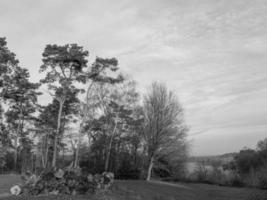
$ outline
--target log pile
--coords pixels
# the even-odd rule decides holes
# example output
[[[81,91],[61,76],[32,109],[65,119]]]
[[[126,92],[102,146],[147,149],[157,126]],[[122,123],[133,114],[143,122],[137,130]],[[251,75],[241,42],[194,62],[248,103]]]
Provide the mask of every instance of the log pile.
[[[114,174],[110,172],[104,172],[101,174],[94,174],[96,175],[88,174],[86,175],[82,174],[80,169],[65,169],[67,170],[59,169],[51,169],[43,171],[38,177],[37,175],[28,173],[22,176],[24,183],[21,185],[17,185],[13,186],[10,190],[11,194],[16,195],[25,194],[29,195],[52,194],[56,195],[59,194],[75,195],[78,194],[94,194],[103,191],[108,190],[112,184],[114,180]]]

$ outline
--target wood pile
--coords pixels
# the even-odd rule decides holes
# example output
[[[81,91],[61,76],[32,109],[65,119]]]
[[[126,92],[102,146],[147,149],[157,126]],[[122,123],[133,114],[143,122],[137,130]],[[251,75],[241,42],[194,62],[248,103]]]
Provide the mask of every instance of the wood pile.
[[[24,183],[21,185],[17,185],[13,186],[10,190],[11,194],[15,195],[26,194],[30,195],[51,194],[55,195],[60,194],[74,195],[79,194],[94,194],[103,191],[108,190],[112,184],[114,180],[114,174],[110,172],[104,172],[101,174],[97,174],[93,175],[91,174],[84,175],[79,168],[77,169],[71,168],[73,169],[65,169],[67,170],[59,169],[49,169],[45,170],[38,176],[34,174],[28,173],[22,176]]]

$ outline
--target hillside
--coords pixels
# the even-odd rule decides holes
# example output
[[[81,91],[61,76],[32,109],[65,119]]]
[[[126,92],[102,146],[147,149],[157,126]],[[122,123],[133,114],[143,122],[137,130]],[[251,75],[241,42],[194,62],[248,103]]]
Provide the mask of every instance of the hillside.
[[[238,153],[226,153],[226,154],[211,156],[193,156],[188,159],[188,162],[197,162],[201,161],[208,162],[217,161],[221,161],[222,163],[226,163],[231,161],[235,158],[233,157]]]

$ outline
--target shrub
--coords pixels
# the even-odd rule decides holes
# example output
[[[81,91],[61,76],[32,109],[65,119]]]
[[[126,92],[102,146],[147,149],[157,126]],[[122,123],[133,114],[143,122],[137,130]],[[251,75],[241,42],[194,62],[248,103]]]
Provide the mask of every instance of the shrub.
[[[259,170],[258,176],[259,178],[259,187],[263,189],[267,189],[267,166]]]
[[[260,188],[263,189],[267,189],[267,169],[264,165],[264,167],[257,169],[251,168],[249,174],[243,176],[245,177],[243,177],[247,186]]]

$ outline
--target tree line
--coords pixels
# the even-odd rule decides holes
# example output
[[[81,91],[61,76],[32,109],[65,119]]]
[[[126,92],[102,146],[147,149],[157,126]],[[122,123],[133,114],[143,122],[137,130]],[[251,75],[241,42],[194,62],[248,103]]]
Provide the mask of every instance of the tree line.
[[[105,58],[97,57],[93,62],[89,62],[89,52],[77,44],[70,44],[62,45],[50,44],[45,46],[40,63],[39,71],[44,77],[37,83],[31,82],[28,68],[21,66],[15,54],[9,49],[5,38],[0,38],[0,168],[4,171],[11,171],[24,172],[28,170],[38,172],[48,168],[62,168],[70,165],[75,168],[79,168],[90,173],[97,173],[105,171],[113,171],[117,178],[145,178],[149,181],[152,175],[163,176],[177,176],[182,172],[187,153],[186,136],[188,129],[184,121],[183,109],[174,92],[169,90],[164,83],[153,82],[143,97],[137,90],[135,81],[120,73],[117,58]],[[52,96],[52,101],[43,106],[38,101],[42,94],[40,87],[45,88],[46,94]]]
[[[233,160],[230,162],[224,165],[224,168],[230,170],[234,173],[236,174],[235,184],[242,186],[259,187],[257,188],[267,189],[267,138],[266,138],[262,140],[260,140],[257,144],[257,145],[256,149],[245,148],[241,150],[235,155]]]

